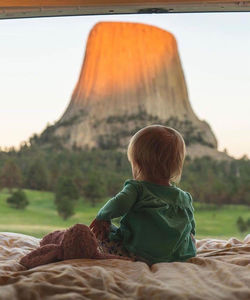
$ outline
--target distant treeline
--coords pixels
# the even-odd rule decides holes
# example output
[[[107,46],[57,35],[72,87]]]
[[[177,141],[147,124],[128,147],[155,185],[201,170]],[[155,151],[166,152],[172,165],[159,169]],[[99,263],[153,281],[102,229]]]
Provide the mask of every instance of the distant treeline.
[[[76,187],[79,194],[89,199],[93,204],[97,201],[106,197],[111,197],[115,194],[120,191],[125,180],[131,177],[131,170],[125,153],[118,152],[114,150],[90,150],[86,151],[78,149],[71,150],[44,148],[34,145],[30,146],[24,145],[18,152],[11,148],[8,152],[0,151],[0,188],[21,188],[51,191],[56,191],[58,184],[62,178],[70,178]],[[204,157],[199,159],[191,160],[188,157],[185,162],[182,179],[179,185],[182,189],[189,191],[193,195],[194,201],[206,203],[212,203],[217,205],[228,204],[245,204],[250,205],[250,160],[245,157],[241,159],[229,161],[217,161],[208,157]]]

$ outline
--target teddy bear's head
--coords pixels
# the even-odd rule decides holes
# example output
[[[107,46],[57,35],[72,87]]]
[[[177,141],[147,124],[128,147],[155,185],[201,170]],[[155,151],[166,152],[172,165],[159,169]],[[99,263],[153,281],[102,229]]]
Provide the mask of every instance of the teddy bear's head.
[[[98,244],[97,240],[95,236],[91,231],[88,226],[81,224],[77,224],[65,231],[64,237],[61,243],[61,248],[63,252],[63,258],[66,259],[73,259],[77,257],[80,258],[91,258],[96,256],[98,252]]]

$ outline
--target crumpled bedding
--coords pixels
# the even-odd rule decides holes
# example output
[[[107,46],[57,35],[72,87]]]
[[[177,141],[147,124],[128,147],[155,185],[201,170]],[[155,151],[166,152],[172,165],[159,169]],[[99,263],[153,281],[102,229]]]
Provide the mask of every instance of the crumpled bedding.
[[[46,265],[27,270],[18,263],[20,258],[39,246],[39,239],[29,236],[13,233],[0,233],[0,299],[20,299],[27,300],[46,299],[51,300],[72,299],[76,300],[81,299],[161,299],[224,299],[229,300],[250,299],[250,233],[242,242],[234,238],[227,240],[204,239],[197,241],[198,256],[190,259],[186,262],[162,263],[155,264],[149,267],[144,262],[134,262],[118,260],[95,260],[85,259],[69,260]]]

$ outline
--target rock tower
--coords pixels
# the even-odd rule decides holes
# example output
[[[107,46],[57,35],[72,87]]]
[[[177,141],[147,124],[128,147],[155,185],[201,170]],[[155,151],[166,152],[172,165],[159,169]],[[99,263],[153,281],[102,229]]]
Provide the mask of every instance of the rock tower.
[[[65,112],[59,121],[50,130],[57,137],[61,139],[66,147],[113,149],[125,149],[131,135],[141,127],[151,124],[164,124],[178,129],[183,135],[188,147],[196,145],[216,150],[217,146],[217,141],[209,125],[204,121],[199,120],[193,111],[189,101],[187,89],[175,38],[172,34],[157,27],[143,24],[119,22],[102,22],[95,25],[89,35],[84,59],[79,78],[72,95],[71,100]]]

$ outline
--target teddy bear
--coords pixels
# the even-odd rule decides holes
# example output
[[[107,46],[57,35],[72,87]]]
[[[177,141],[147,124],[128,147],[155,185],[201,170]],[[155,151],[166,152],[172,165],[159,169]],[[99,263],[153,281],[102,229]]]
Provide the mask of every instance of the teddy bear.
[[[25,256],[20,260],[20,264],[24,266],[29,269],[37,266],[59,261],[71,259],[78,259],[82,258],[95,259],[123,259],[128,260],[128,258],[101,252],[98,242],[95,235],[87,225],[81,224],[75,224],[75,225],[65,230],[59,231],[55,231],[47,235],[42,239],[40,243],[40,247],[32,251]],[[108,230],[109,224],[104,223],[102,235],[104,237]],[[94,228],[94,232],[98,230],[98,225],[95,220],[90,226],[90,227]]]

